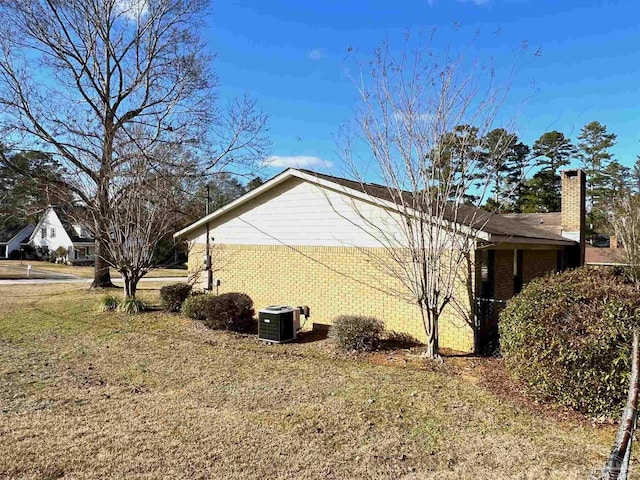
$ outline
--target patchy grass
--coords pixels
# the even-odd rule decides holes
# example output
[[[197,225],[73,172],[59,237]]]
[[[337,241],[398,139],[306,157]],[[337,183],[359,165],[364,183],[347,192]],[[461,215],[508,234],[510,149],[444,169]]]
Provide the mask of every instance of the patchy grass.
[[[0,279],[9,279],[26,278],[26,272],[27,264],[31,264],[34,270],[42,273],[61,274],[73,275],[82,278],[93,278],[94,270],[93,266],[72,266],[42,261],[22,260],[22,266],[19,260],[0,260]],[[177,277],[186,277],[188,273],[185,265],[185,269],[177,268],[163,268],[155,269],[148,273],[144,278]],[[120,279],[120,274],[111,268],[111,274],[115,280]],[[31,278],[45,278],[46,275],[35,276],[32,272]]]
[[[0,478],[101,478],[384,479],[582,479],[606,457],[615,432],[612,427],[601,427],[534,414],[459,376],[396,365],[380,365],[370,361],[371,356],[350,356],[337,353],[324,341],[271,346],[259,343],[254,336],[211,331],[179,315],[153,311],[134,316],[111,312],[99,313],[96,307],[103,292],[91,292],[76,285],[0,287]],[[146,284],[140,295],[151,306],[160,304],[157,291]]]

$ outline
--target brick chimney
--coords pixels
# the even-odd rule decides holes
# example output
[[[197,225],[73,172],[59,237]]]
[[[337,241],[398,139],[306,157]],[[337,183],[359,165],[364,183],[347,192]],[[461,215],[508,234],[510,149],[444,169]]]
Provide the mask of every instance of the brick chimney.
[[[562,193],[561,202],[561,213],[562,235],[564,237],[579,242],[579,247],[569,254],[571,266],[580,266],[584,264],[585,250],[586,210],[586,179],[584,171],[577,169],[565,170],[561,172]]]
[[[618,238],[616,235],[612,235],[611,237],[610,235],[610,249],[612,250],[616,250],[618,247]]]

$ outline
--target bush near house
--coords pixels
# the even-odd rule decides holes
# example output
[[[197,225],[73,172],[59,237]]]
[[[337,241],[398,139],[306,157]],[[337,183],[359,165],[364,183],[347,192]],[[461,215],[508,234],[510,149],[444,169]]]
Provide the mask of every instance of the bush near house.
[[[203,321],[206,326],[213,329],[226,329],[238,332],[243,332],[251,329],[254,324],[254,311],[252,299],[246,294],[233,292],[235,293],[227,293],[216,296],[204,294],[191,297],[186,300],[183,306],[183,312],[191,318]]]
[[[160,290],[160,295],[163,308],[169,311],[176,312],[180,310],[184,302],[189,296],[191,293],[192,285],[182,283],[180,284],[169,285],[163,286]]]
[[[640,292],[625,280],[624,272],[586,267],[541,278],[529,283],[521,293],[510,301],[500,317],[500,341],[506,367],[511,375],[526,385],[532,394],[541,400],[551,400],[594,417],[603,416],[614,417],[619,415],[627,393],[630,365],[632,330],[639,325],[640,305]]]
[[[254,314],[253,301],[247,294],[234,292],[232,293],[227,293],[216,296],[213,301],[209,304],[207,311],[207,316],[204,322],[209,328],[224,328],[238,332],[243,332],[251,329],[254,323]]]
[[[380,342],[381,336],[384,331],[384,323],[376,318],[358,315],[343,315],[335,318],[332,326],[329,331],[329,337],[337,345],[344,350],[371,351],[377,348]]]
[[[55,252],[56,260],[60,260],[65,259],[68,255],[68,250],[65,248],[61,246],[62,247],[58,247]]]
[[[207,294],[200,294],[196,295],[193,295],[185,300],[182,306],[182,313],[188,317],[195,320],[204,321],[207,317],[207,313],[211,302],[215,300],[215,296]]]

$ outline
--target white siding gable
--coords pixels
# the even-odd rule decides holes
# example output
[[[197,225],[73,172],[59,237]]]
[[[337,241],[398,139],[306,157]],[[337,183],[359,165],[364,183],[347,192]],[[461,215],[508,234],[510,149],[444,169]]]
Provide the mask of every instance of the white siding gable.
[[[389,236],[396,238],[395,244],[401,237],[400,216],[374,204],[350,197],[344,193],[333,190],[296,178],[292,178],[210,222],[210,233],[216,244],[318,246],[336,246],[377,247],[390,244]],[[205,229],[201,228],[187,235],[188,240],[200,243],[205,243]],[[387,238],[381,238],[380,231],[384,231]]]
[[[46,212],[43,218],[38,224],[31,237],[30,243],[34,246],[48,247],[50,252],[55,252],[60,246],[69,249],[72,247],[72,242],[54,210],[50,208]],[[46,228],[46,233],[43,237],[43,232]],[[53,229],[54,236],[51,235]]]

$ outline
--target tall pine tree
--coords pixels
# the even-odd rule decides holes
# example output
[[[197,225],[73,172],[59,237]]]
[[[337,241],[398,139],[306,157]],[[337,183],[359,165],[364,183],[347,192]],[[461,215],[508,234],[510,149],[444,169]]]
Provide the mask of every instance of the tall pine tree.
[[[596,121],[592,121],[582,128],[578,137],[578,156],[586,174],[587,186],[587,202],[588,218],[587,223],[590,227],[591,233],[601,231],[606,228],[606,204],[611,199],[611,195],[624,183],[625,167],[614,160],[610,150],[615,145],[617,136],[613,133],[608,133],[606,126]]]
[[[520,206],[521,211],[530,213],[537,212],[556,212],[561,210],[561,181],[558,171],[561,167],[568,165],[572,156],[576,155],[576,148],[572,143],[562,132],[552,131],[543,134],[533,145],[532,154],[533,159],[539,169],[534,175],[524,186]]]
[[[522,192],[522,185],[530,151],[529,147],[521,142],[515,133],[510,133],[501,127],[491,131],[483,138],[482,143],[484,150],[484,157],[488,168],[484,173],[482,180],[490,183],[493,195],[485,204],[486,210],[508,212],[518,211],[518,201]]]

